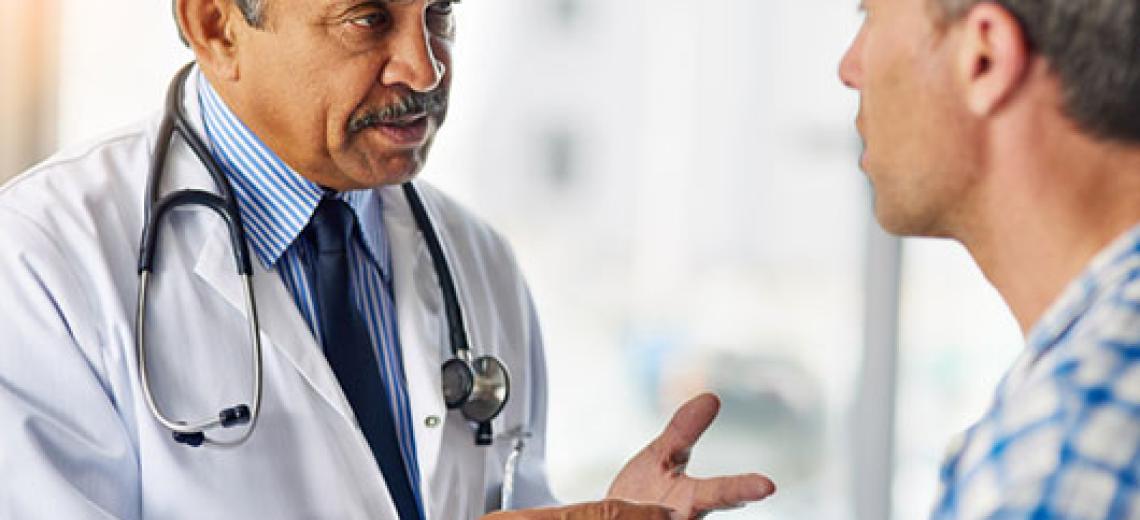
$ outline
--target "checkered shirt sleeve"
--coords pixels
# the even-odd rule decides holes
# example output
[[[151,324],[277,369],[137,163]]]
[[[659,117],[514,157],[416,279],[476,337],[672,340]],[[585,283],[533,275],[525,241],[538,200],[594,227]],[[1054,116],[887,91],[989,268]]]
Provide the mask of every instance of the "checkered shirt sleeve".
[[[1140,336],[1140,234],[1133,232],[1109,254],[1103,255],[1081,279],[1075,281],[1030,336],[1028,348],[1003,381],[988,414],[951,444],[941,475],[941,491],[932,516],[935,520],[1011,519],[1140,519]]]

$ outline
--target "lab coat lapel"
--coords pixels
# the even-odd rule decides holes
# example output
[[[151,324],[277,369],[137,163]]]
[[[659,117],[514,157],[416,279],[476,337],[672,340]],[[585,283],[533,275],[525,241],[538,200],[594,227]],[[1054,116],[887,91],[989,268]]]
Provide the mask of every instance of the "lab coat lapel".
[[[410,209],[399,187],[387,187],[379,189],[383,202],[385,224],[391,246],[393,287],[397,309],[399,333],[417,446],[417,457],[425,489],[436,468],[442,446],[444,428],[442,424],[447,412],[441,392],[441,368],[446,326],[438,284],[426,246],[410,213]],[[430,425],[426,424],[428,417],[440,418],[440,422]],[[431,509],[430,500],[425,500],[427,509]]]
[[[263,340],[263,355],[273,348],[286,358],[295,367],[302,377],[344,420],[345,432],[358,431],[353,413],[333,372],[329,366],[320,348],[276,271],[266,270],[260,262],[255,261],[253,283],[260,329]],[[237,275],[228,243],[228,233],[224,225],[219,222],[207,234],[209,238],[199,254],[195,272],[208,286],[244,317],[248,319],[241,282]],[[378,518],[396,518],[395,508],[387,494],[387,488],[378,467],[370,464],[372,471],[370,475],[375,481],[369,492],[376,494],[386,515]],[[361,434],[357,433],[350,437],[342,435],[341,439],[355,438],[360,444],[361,455],[367,457],[368,452],[366,442]]]
[[[354,417],[341,389],[320,348],[276,271],[269,271],[255,259],[253,283],[260,328],[267,348],[275,348],[283,354],[316,392],[346,420],[354,424]],[[230,250],[227,229],[220,222],[208,232],[209,238],[200,251],[194,273],[244,317],[248,319],[243,289]]]

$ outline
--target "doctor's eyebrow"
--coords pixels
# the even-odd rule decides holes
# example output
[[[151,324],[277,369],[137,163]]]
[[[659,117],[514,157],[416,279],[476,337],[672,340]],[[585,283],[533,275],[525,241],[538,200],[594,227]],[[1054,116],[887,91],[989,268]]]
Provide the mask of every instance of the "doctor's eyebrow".
[[[397,5],[410,3],[415,0],[341,0],[332,2],[325,7],[324,12],[329,15],[338,14],[342,14],[350,10],[360,7],[374,6],[376,7],[388,5]]]

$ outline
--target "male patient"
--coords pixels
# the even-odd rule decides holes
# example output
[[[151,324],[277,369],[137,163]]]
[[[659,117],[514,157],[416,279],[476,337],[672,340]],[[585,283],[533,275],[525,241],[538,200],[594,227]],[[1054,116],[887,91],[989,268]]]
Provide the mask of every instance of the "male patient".
[[[864,25],[839,67],[842,81],[862,94],[857,126],[867,145],[861,163],[875,189],[877,218],[886,230],[902,235],[952,238],[963,243],[1008,304],[1027,338],[1027,347],[998,388],[994,402],[983,418],[953,443],[941,472],[942,487],[934,518],[1058,518],[1075,519],[1140,518],[1140,225],[1140,0],[866,0]]]

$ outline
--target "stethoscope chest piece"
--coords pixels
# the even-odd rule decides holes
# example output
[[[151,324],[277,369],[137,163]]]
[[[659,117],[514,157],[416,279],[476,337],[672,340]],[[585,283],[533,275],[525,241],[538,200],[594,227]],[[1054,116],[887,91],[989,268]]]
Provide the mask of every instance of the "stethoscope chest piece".
[[[474,372],[469,363],[454,357],[442,365],[442,391],[445,403],[448,409],[456,409],[463,405],[471,394],[474,387]]]
[[[423,202],[413,184],[408,183],[403,184],[403,190],[416,223],[422,233],[434,267],[441,290],[448,326],[450,345],[454,357],[444,362],[441,368],[442,393],[448,410],[459,410],[465,419],[476,424],[475,441],[478,446],[488,446],[493,442],[492,420],[500,414],[510,396],[510,380],[508,371],[502,362],[493,356],[484,356],[472,359],[470,346],[454,281],[441,244]]]
[[[444,399],[448,409],[458,409],[467,420],[478,424],[480,432],[490,431],[489,422],[501,413],[510,395],[510,378],[507,369],[498,359],[491,356],[482,356],[468,363],[462,356],[449,359],[442,367],[442,385]],[[478,433],[476,438],[481,440],[484,435]]]
[[[508,398],[510,385],[509,374],[505,366],[496,358],[489,356],[482,356],[469,363],[460,358],[452,358],[442,366],[442,383],[445,402],[449,409],[459,409],[467,420],[478,423],[490,421],[500,413]]]

